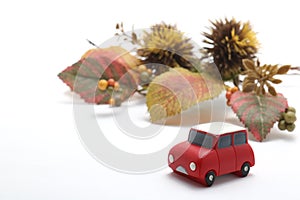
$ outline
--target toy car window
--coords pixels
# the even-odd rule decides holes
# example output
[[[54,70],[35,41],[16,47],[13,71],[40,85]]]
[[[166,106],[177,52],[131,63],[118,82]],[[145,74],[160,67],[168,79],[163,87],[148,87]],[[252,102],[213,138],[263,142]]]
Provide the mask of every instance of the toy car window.
[[[197,131],[192,129],[189,134],[189,136],[188,141],[192,144],[199,146],[205,147],[206,148],[211,149],[213,145],[213,137],[210,135],[204,133],[198,132]]]
[[[231,139],[231,135],[224,135],[226,136],[221,136],[218,143],[218,148],[225,148],[231,146],[232,142]]]
[[[237,145],[241,145],[246,143],[246,134],[244,132],[241,132],[234,134],[234,144]]]

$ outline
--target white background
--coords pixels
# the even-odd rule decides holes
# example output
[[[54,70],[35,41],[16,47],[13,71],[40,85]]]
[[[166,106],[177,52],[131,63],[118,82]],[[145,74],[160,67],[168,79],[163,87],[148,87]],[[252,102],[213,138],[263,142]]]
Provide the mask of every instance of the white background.
[[[187,179],[175,175],[167,168],[155,173],[143,175],[132,175],[119,173],[105,167],[96,161],[83,147],[77,134],[73,118],[72,96],[67,87],[56,77],[59,72],[79,59],[82,54],[91,47],[85,40],[89,39],[99,44],[114,35],[115,23],[123,21],[128,31],[133,23],[136,28],[148,28],[151,24],[163,21],[174,24],[201,45],[200,33],[207,30],[208,21],[225,17],[232,17],[244,21],[250,20],[262,45],[259,56],[262,63],[300,65],[299,54],[299,25],[300,13],[296,1],[177,1],[161,1],[151,0],[143,2],[139,1],[38,1],[12,1],[0,2],[0,45],[1,65],[0,90],[1,94],[0,115],[0,200],[71,199],[182,199],[263,199],[299,199],[300,158],[299,121],[297,123],[297,129],[292,133],[279,132],[275,127],[266,141],[262,143],[250,141],[256,154],[256,165],[252,168],[249,176],[241,179],[231,175],[219,177],[211,188],[206,188]],[[299,88],[299,76],[287,75],[278,90],[289,99],[289,103],[300,111],[297,95]],[[131,114],[147,122],[146,106],[137,103],[141,110],[138,115]],[[228,121],[237,121],[232,113],[227,112]],[[165,127],[165,132],[175,127]],[[223,94],[218,101],[225,101]],[[144,102],[139,96],[135,101]],[[108,107],[103,107],[103,111],[107,112]],[[103,112],[99,107],[96,112]],[[114,124],[107,124],[108,128]]]

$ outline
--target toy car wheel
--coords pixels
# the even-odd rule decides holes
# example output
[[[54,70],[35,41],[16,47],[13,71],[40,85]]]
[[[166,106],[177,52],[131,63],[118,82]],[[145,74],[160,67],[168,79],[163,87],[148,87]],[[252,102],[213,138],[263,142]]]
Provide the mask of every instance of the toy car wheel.
[[[240,173],[241,177],[246,177],[248,174],[250,170],[250,164],[247,162],[246,162],[242,165]]]
[[[214,183],[215,179],[215,173],[213,171],[209,171],[206,175],[205,178],[205,182],[208,187],[209,187]]]

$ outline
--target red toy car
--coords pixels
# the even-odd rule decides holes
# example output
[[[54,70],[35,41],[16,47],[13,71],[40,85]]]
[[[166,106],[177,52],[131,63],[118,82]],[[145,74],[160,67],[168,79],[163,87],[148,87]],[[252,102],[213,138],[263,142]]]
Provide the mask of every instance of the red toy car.
[[[245,128],[231,124],[222,122],[213,122],[211,123],[202,124],[192,127],[190,130],[188,141],[183,142],[176,145],[169,151],[168,160],[169,166],[176,173],[187,176],[207,186],[211,186],[214,182],[216,176],[218,176],[230,173],[235,173],[242,177],[247,176],[251,167],[255,164],[254,152],[248,142],[247,132]]]

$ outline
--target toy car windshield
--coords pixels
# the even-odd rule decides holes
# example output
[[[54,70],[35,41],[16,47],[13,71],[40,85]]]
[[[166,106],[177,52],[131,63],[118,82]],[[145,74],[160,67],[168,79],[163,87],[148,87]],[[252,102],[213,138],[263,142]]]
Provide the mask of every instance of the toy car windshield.
[[[188,141],[192,144],[195,145],[209,149],[212,149],[213,145],[213,136],[200,131],[194,130],[196,129],[191,129],[189,135]]]

